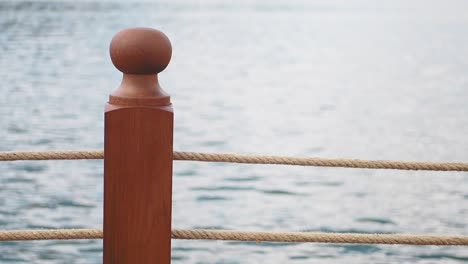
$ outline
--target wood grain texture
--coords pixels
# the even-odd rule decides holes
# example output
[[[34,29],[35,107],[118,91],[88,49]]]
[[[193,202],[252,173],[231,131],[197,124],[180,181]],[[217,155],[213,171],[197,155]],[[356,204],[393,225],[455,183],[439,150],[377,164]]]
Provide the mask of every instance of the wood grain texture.
[[[170,100],[170,96],[161,89],[157,74],[167,67],[172,53],[172,47],[168,38],[160,31],[148,28],[130,28],[121,31],[113,37],[110,47],[110,53],[113,65],[123,73],[122,83],[110,96],[105,113],[104,183],[104,264],[145,264],[154,263],[169,264],[171,260],[171,222],[172,188],[173,134],[173,111]]]
[[[171,253],[171,223],[172,189],[173,135],[173,112],[170,106],[160,107],[126,107],[108,110],[105,114],[104,209],[104,264],[123,264],[170,263]]]

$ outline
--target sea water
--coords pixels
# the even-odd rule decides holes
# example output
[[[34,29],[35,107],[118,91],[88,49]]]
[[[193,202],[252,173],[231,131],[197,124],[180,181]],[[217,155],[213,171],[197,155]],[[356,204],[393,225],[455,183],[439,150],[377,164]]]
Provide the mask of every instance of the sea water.
[[[160,77],[161,86],[171,95],[175,113],[174,149],[184,151],[247,153],[304,156],[429,161],[468,162],[468,2],[451,0],[439,1],[304,0],[242,1],[189,0],[165,1],[42,1],[2,0],[0,7],[0,150],[99,149],[103,147],[103,110],[109,93],[119,85],[121,74],[111,65],[107,47],[113,35],[123,28],[138,26],[154,27],[164,31],[173,43],[173,60]],[[176,161],[174,165],[173,201],[173,228],[389,233],[468,234],[468,174],[453,172],[425,172],[208,163]],[[103,162],[98,161],[34,161],[0,162],[0,229],[81,228],[102,228]],[[461,247],[422,247],[410,246],[212,242],[174,240],[172,248],[173,263],[459,263],[468,261],[468,249]],[[0,263],[102,263],[102,240],[72,240],[65,241],[0,242]]]

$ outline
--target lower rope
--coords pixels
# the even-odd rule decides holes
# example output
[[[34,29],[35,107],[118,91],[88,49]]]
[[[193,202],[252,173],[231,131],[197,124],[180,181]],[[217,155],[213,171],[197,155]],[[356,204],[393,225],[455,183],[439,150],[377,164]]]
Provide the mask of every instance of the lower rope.
[[[307,232],[270,232],[248,231],[212,230],[195,229],[195,230],[174,229],[172,232],[172,239],[201,240],[226,240],[243,241],[266,242],[289,242],[296,243],[313,242],[317,243],[354,244],[392,244],[415,245],[458,246],[468,246],[468,236],[424,235],[382,234],[335,233]],[[0,231],[0,241],[37,240],[96,239],[102,239],[103,233],[101,229],[57,229],[55,230],[22,230]]]
[[[309,166],[332,167],[364,168],[369,169],[386,169],[409,170],[451,171],[468,171],[468,163],[452,162],[421,162],[401,161],[379,160],[338,159],[303,157],[269,156],[265,155],[249,155],[216,153],[183,152],[174,151],[173,156],[174,160],[215,162],[246,163],[253,164],[271,164],[290,165]],[[87,150],[83,151],[46,151],[0,152],[0,161],[35,160],[63,160],[86,159],[104,159],[104,152],[101,150]]]

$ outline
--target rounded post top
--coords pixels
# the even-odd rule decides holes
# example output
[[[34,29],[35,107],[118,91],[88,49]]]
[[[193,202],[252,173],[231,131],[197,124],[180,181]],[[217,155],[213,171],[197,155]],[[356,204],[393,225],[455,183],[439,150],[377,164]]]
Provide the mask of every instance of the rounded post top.
[[[117,69],[125,74],[145,75],[152,74],[157,74],[165,69],[169,63],[172,53],[172,47],[170,41],[166,35],[159,30],[148,28],[130,28],[118,32],[113,38],[110,45],[110,54],[112,62]]]
[[[171,105],[170,96],[161,89],[159,83],[157,74],[165,69],[169,63],[172,53],[171,43],[165,34],[157,30],[149,28],[130,28],[118,32],[113,38],[110,45],[110,53],[111,59],[115,67],[123,73],[123,77],[122,82],[118,88],[111,93],[106,109],[110,111],[124,107],[168,107]]]

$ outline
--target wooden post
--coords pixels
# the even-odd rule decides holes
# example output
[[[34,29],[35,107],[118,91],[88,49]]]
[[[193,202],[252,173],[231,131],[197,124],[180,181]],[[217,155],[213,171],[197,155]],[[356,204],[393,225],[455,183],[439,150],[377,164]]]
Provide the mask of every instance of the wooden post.
[[[105,111],[104,186],[104,264],[144,264],[148,263],[169,264],[171,257],[171,222],[172,188],[173,136],[173,112],[169,96],[159,86],[157,74],[166,68],[171,58],[172,48],[169,40],[162,32],[147,28],[131,28],[117,33],[112,40],[110,47],[110,55],[113,63],[123,74],[123,79],[119,88],[111,94]]]

